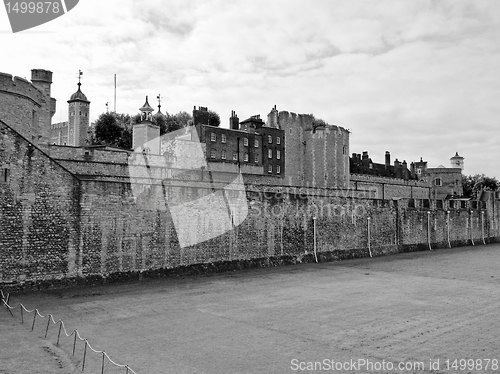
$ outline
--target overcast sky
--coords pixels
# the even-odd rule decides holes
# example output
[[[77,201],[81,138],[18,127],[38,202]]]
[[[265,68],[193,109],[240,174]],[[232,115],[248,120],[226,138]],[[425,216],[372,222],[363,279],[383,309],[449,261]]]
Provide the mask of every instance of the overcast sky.
[[[311,113],[331,124],[337,124],[351,130],[350,153],[368,151],[374,162],[383,163],[385,150],[391,151],[393,160],[417,161],[422,157],[433,167],[450,164],[449,159],[458,151],[465,159],[465,174],[483,173],[500,178],[498,163],[500,159],[500,1],[454,1],[268,0],[147,0],[83,0],[63,17],[27,31],[12,35],[5,10],[0,12],[1,72],[28,78],[33,67],[53,70],[52,96],[58,100],[53,123],[67,120],[67,100],[76,89],[78,70],[83,70],[82,90],[91,102],[91,121],[106,111],[106,102],[113,108],[114,74],[117,74],[117,112],[136,114],[149,94],[151,106],[157,108],[156,96],[162,94],[162,112],[192,111],[193,106],[206,106],[220,114],[223,127],[227,127],[231,110],[235,110],[242,121],[255,113],[265,117],[272,107],[296,113]]]

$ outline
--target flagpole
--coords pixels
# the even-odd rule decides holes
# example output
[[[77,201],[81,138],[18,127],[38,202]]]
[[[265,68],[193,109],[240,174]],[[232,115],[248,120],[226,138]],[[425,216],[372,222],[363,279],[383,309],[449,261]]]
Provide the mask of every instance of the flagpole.
[[[116,73],[114,76],[114,111],[116,114]]]

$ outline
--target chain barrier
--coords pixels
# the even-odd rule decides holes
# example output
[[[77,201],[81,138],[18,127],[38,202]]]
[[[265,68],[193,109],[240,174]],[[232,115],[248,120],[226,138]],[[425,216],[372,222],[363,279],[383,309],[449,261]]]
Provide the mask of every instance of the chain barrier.
[[[1,289],[0,292],[0,296],[1,302],[7,309],[13,318],[14,316],[13,311],[20,306],[21,319],[21,323],[24,323],[25,318],[24,313],[33,313],[33,320],[31,326],[31,331],[34,331],[37,315],[41,318],[48,318],[45,328],[45,333],[44,337],[46,340],[51,321],[55,325],[59,324],[56,346],[59,346],[61,331],[68,338],[74,335],[72,353],[73,356],[75,356],[77,338],[85,344],[82,362],[82,367],[81,371],[84,372],[87,355],[87,349],[89,349],[93,352],[102,355],[101,370],[101,374],[104,374],[105,365],[106,359],[116,367],[125,369],[127,374],[138,374],[127,365],[119,364],[113,361],[105,351],[97,350],[91,346],[87,339],[81,337],[77,329],[74,329],[69,335],[62,319],[55,321],[52,314],[42,315],[37,309],[29,310],[21,303],[13,307],[9,305],[10,294],[5,295]]]

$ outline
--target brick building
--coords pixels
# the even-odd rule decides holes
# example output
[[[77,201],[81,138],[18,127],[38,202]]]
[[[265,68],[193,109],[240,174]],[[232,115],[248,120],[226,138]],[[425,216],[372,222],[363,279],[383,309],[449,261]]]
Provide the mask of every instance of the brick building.
[[[411,163],[411,170],[409,170],[406,160],[400,161],[396,158],[391,166],[391,156],[389,151],[386,151],[385,156],[385,164],[374,163],[369,156],[367,151],[364,151],[362,155],[360,154],[353,153],[350,159],[350,173],[364,174],[383,177],[405,179],[403,180],[419,179],[415,176],[414,167],[414,163]]]
[[[193,110],[193,120],[198,132],[200,142],[206,144],[206,157],[215,169],[220,171],[233,170],[230,165],[237,165],[245,174],[263,175],[283,178],[285,162],[285,144],[284,131],[276,127],[271,127],[262,120],[258,114],[240,122],[234,110],[231,114],[230,121],[230,128],[224,128],[209,125],[206,121],[209,117],[202,115],[209,110],[203,106]]]

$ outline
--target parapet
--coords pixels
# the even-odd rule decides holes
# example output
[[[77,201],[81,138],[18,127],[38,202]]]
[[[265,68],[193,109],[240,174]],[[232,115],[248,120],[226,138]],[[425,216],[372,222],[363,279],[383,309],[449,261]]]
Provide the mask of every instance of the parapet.
[[[9,93],[15,95],[24,97],[29,99],[35,103],[39,106],[41,105],[42,96],[42,92],[26,79],[19,77],[13,77],[12,75],[3,73],[0,72],[0,93]]]
[[[32,74],[31,80],[33,81],[37,81],[49,83],[52,83],[52,72],[44,69],[33,69],[31,70]]]

